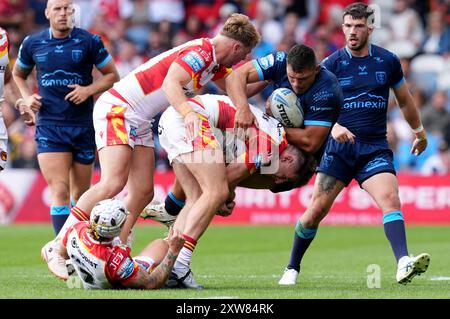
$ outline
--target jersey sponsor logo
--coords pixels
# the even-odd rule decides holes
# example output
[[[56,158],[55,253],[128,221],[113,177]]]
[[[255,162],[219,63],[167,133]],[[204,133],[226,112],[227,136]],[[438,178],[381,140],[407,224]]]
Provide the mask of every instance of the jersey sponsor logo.
[[[367,66],[365,65],[360,65],[359,67],[358,65],[358,69],[361,71],[357,74],[360,75],[366,75],[368,74],[367,70]]]
[[[36,61],[42,63],[47,62],[48,53],[43,53],[39,54],[36,54]]]
[[[347,86],[352,85],[353,81],[353,76],[349,76],[351,77],[338,78],[339,83],[341,87],[343,86]]]
[[[98,264],[91,260],[83,253],[79,247],[77,249],[78,253],[82,259],[92,267],[97,268],[98,266]]]
[[[376,73],[375,71],[375,75],[376,81],[380,84],[386,84],[387,80],[386,72],[382,71],[377,71]]]
[[[282,62],[284,60],[285,54],[284,52],[277,52],[276,56],[276,60],[280,62]]]
[[[137,136],[137,132],[136,127],[132,126],[130,126],[130,139],[134,141],[136,141]]]
[[[368,163],[367,163],[365,167],[365,171],[368,172],[379,167],[384,166],[388,166],[389,164],[387,160],[383,158],[376,158],[374,159]]]
[[[343,61],[340,61],[340,64],[344,66],[344,67],[349,65],[349,61],[345,60],[341,60]]]
[[[72,50],[72,60],[77,63],[78,63],[82,60],[83,56],[83,51],[81,50]]]
[[[259,63],[262,69],[266,70],[274,65],[274,56],[272,55],[268,55],[270,56],[263,57],[258,60]]]
[[[313,102],[323,101],[324,100],[328,100],[328,99],[333,97],[335,95],[331,92],[327,91],[319,91],[313,95]]]
[[[81,75],[77,73],[73,73],[67,72],[63,70],[57,70],[51,73],[47,73],[43,75],[41,81],[41,85],[45,87],[62,86],[67,87],[65,86],[76,84],[81,85],[83,84],[83,80]]]
[[[134,270],[134,264],[131,258],[127,257],[122,263],[117,272],[117,274],[121,279],[125,279],[131,276]]]
[[[195,73],[201,70],[205,65],[205,63],[201,56],[194,52],[189,52],[187,55],[182,58],[182,60],[188,64],[192,69]]]
[[[312,111],[316,112],[319,111],[331,111],[332,109],[332,107],[317,107],[313,105],[308,108]]]
[[[382,63],[384,60],[382,58],[378,57],[374,57],[374,60],[378,63]]]
[[[385,109],[387,106],[387,100],[381,96],[375,95],[365,92],[356,96],[347,98],[344,99],[343,109],[357,109],[361,108],[374,109]]]
[[[53,51],[56,53],[62,53],[64,52],[63,47],[63,45],[56,45],[56,49]]]

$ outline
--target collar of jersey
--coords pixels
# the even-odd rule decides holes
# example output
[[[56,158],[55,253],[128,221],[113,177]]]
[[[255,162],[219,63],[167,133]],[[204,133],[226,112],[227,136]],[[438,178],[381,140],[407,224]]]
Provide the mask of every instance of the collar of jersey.
[[[350,59],[355,58],[365,58],[368,56],[360,57],[353,57],[350,51],[347,46],[347,44],[344,48]],[[372,46],[373,45],[369,44],[369,56],[372,56]]]
[[[71,38],[73,31],[74,33],[75,27],[72,28],[72,30],[67,37],[63,38],[53,38],[52,31],[51,32],[51,27],[49,27],[48,30],[48,35],[50,40],[65,40],[63,39]]]

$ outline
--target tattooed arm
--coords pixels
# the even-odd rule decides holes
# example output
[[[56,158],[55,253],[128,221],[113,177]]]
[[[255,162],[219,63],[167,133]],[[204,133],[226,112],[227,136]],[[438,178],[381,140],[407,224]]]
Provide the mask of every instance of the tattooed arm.
[[[168,278],[171,272],[179,252],[183,246],[184,240],[180,231],[171,228],[170,233],[167,239],[169,247],[166,255],[163,260],[155,269],[152,273],[149,273],[142,268],[139,268],[137,276],[126,285],[130,288],[143,289],[159,289],[164,285]]]

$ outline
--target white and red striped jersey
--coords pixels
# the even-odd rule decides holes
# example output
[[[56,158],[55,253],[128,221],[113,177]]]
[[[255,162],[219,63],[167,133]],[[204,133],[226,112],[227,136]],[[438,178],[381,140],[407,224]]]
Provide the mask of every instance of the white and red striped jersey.
[[[161,90],[161,87],[170,67],[174,62],[179,65],[191,75],[191,81],[183,87],[187,97],[191,97],[198,90],[204,86],[210,81],[214,81],[223,78],[231,72],[231,69],[217,63],[215,49],[211,39],[207,38],[203,38],[190,41],[180,46],[174,48],[151,59],[133,71],[124,78],[115,84],[109,92],[125,101],[131,106],[134,111],[147,119],[151,119],[169,106],[169,102]]]

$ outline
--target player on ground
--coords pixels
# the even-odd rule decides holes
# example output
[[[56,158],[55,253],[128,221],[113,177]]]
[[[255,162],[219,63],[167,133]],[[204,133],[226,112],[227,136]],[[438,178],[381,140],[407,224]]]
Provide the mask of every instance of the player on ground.
[[[190,267],[191,257],[198,241],[221,205],[226,202],[233,206],[234,190],[239,183],[254,174],[265,174],[277,184],[288,181],[294,183],[298,181],[306,162],[302,152],[294,146],[288,145],[283,127],[276,119],[270,117],[262,111],[252,106],[251,110],[257,119],[259,125],[249,129],[245,142],[235,136],[233,127],[236,110],[228,96],[210,95],[202,95],[190,100],[191,105],[200,115],[202,121],[200,133],[193,141],[188,140],[182,117],[172,106],[161,115],[159,127],[160,143],[167,152],[175,173],[176,177],[186,194],[186,204],[172,226],[182,232],[185,242],[173,270],[168,286],[173,287],[203,288],[195,282]],[[232,207],[226,207],[227,215],[231,213]]]
[[[33,125],[35,120],[34,113],[25,103],[21,96],[16,84],[12,77],[9,61],[9,38],[7,33],[4,29],[0,28],[0,103],[2,103],[6,97],[15,108],[19,111],[22,118],[27,125]],[[8,136],[2,113],[0,111],[0,172],[4,169],[6,165],[8,154]],[[5,90],[7,88],[9,94],[5,94]]]
[[[286,128],[287,139],[291,144],[308,153],[313,154],[318,163],[323,152],[322,146],[326,140],[332,126],[336,121],[342,102],[342,91],[334,74],[317,64],[314,51],[306,45],[296,45],[288,53],[282,52],[277,52],[262,58],[249,61],[234,71],[227,79],[227,91],[237,108],[235,123],[235,128],[246,129],[254,124],[254,117],[250,110],[246,94],[246,83],[255,83],[261,81],[265,81],[267,85],[272,84],[274,88],[288,88],[294,91],[301,100],[304,116],[304,126],[300,128]],[[146,208],[143,214],[159,221],[171,221],[179,212],[184,204],[184,198],[181,187],[176,183],[162,204],[155,203]],[[290,190],[297,185],[287,182],[274,186],[271,190],[275,192]]]
[[[393,250],[398,266],[396,278],[399,283],[409,283],[414,276],[423,272],[427,269],[430,259],[428,254],[421,254],[415,257],[408,256],[404,222],[398,192],[398,184],[393,163],[393,153],[389,148],[386,138],[387,108],[390,87],[392,88],[404,116],[416,135],[410,152],[416,155],[422,154],[427,145],[426,134],[422,126],[419,113],[408,90],[398,58],[392,53],[380,47],[370,44],[368,40],[373,28],[370,24],[373,12],[366,4],[354,3],[346,8],[343,14],[343,30],[347,45],[323,61],[323,66],[337,76],[344,93],[344,101],[336,127],[333,128],[333,137],[328,140],[325,152],[319,165],[312,198],[305,213],[301,216],[295,228],[294,241],[290,261],[279,283],[283,285],[292,285],[296,283],[302,257],[314,238],[320,221],[326,216],[339,193],[355,178],[359,184],[374,199],[383,214],[384,230]]]
[[[13,74],[21,93],[29,107],[38,112],[36,136],[38,160],[41,171],[51,191],[51,206],[50,213],[56,235],[69,215],[70,209],[70,196],[75,201],[90,187],[93,163],[95,158],[95,138],[92,118],[93,96],[110,88],[119,78],[112,58],[104,47],[100,37],[73,26],[72,19],[74,14],[73,1],[67,0],[48,0],[45,12],[47,18],[50,22],[50,27],[40,32],[26,37],[21,46]],[[34,94],[25,81],[31,73],[36,66],[39,92]],[[93,65],[103,74],[94,83],[92,76]]]
[[[189,140],[197,135],[200,121],[198,115],[187,102],[187,98],[210,81],[214,81],[225,90],[225,77],[231,72],[231,67],[246,57],[259,41],[260,36],[246,15],[234,14],[227,21],[218,35],[212,39],[206,38],[194,40],[159,55],[153,58],[132,72],[99,98],[94,109],[94,122],[99,159],[102,173],[100,182],[83,194],[63,228],[65,228],[80,220],[87,220],[93,206],[101,200],[114,197],[126,186],[128,190],[125,205],[130,214],[121,235],[124,241],[140,213],[153,197],[154,148],[151,127],[152,119],[171,104],[183,116]],[[63,260],[57,254],[58,249],[51,249],[51,242],[43,248],[51,251],[56,257],[49,259],[49,267],[58,277],[67,278],[68,274],[62,264]]]
[[[109,199],[99,202],[93,209],[89,221],[79,222],[69,228],[61,242],[61,251],[67,259],[71,260],[77,274],[82,281],[84,288],[100,289],[117,288],[156,289],[161,288],[167,280],[179,252],[184,242],[183,238],[178,231],[171,229],[166,240],[158,239],[152,242],[136,257],[132,258],[130,254],[131,248],[126,245],[113,246],[113,238],[119,235],[127,217],[127,213],[122,202],[116,199]]]

